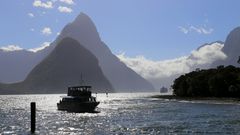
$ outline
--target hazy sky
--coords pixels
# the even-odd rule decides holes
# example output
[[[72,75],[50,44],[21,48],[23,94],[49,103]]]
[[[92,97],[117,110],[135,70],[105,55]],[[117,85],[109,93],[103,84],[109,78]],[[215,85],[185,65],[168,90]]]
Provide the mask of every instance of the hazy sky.
[[[45,42],[52,42],[65,25],[70,22],[81,12],[88,14],[94,22],[102,39],[116,55],[124,51],[128,57],[133,57],[139,55],[155,60],[159,60],[170,59],[190,54],[191,51],[197,48],[204,43],[211,42],[218,40],[224,41],[228,33],[234,28],[239,26],[240,22],[240,15],[239,10],[240,0],[117,0],[31,0],[0,0],[0,46],[16,45],[27,49],[39,47]]]

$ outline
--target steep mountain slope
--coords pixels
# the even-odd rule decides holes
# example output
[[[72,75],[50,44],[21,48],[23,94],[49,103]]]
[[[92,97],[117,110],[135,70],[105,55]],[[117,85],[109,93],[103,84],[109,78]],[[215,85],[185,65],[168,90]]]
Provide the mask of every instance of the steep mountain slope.
[[[3,82],[8,83],[20,81],[24,78],[26,77],[26,76],[39,61],[36,57],[38,56],[32,52],[24,50],[20,50],[16,51],[6,52],[2,50],[0,50],[0,65],[1,63],[0,72],[0,82]]]
[[[225,41],[224,48],[223,46],[222,51],[226,54],[227,58],[225,60],[221,60],[217,61],[212,64],[212,67],[215,67],[219,65],[225,65],[225,66],[229,65],[233,65],[239,67],[240,65],[238,62],[238,61],[240,54],[240,27],[236,27],[238,28],[233,29],[228,35]]]
[[[2,77],[0,75],[0,82],[14,82],[23,80],[32,69],[52,51],[55,47],[62,39],[66,37],[70,37],[76,40],[93,54],[97,57],[100,66],[104,74],[117,92],[140,91],[148,91],[154,89],[151,83],[150,83],[124,64],[113,54],[112,54],[110,50],[104,42],[102,42],[95,26],[91,19],[85,14],[81,13],[73,22],[65,26],[61,33],[53,43],[48,47],[41,51],[34,53],[29,54],[29,56],[23,57],[16,55],[13,59],[20,57],[22,60],[13,61],[9,65],[9,57],[4,58],[4,60],[0,60],[0,64],[6,65],[4,70],[0,70],[1,74],[8,73]],[[19,63],[24,63],[21,68],[18,68]],[[7,68],[11,66],[12,69],[9,71]],[[30,56],[31,60],[27,60]],[[7,75],[8,79],[5,79]],[[10,72],[15,73],[11,74]]]
[[[23,49],[22,50],[6,51],[0,48],[0,82],[5,83],[10,83],[19,82],[23,81],[33,68],[45,58],[53,49],[55,45],[51,45],[51,46],[44,48],[44,50],[40,50],[36,52],[31,51]]]
[[[85,14],[81,13],[73,22],[64,27],[64,28],[59,36],[57,40],[59,40],[65,37],[70,37],[82,43],[82,45],[88,49],[90,51],[98,58],[100,66],[104,74],[108,79],[113,86],[118,92],[139,91],[147,91],[152,90],[154,89],[152,85],[150,83],[120,61],[116,56],[112,54],[110,50],[104,42],[102,42],[95,26],[91,19]]]
[[[240,27],[238,27],[236,28],[230,32],[230,33],[227,37],[225,43],[225,44],[222,50],[223,50],[223,52],[227,55],[227,59],[225,61],[225,65],[230,65],[239,66],[239,64],[237,62],[240,55]]]
[[[87,85],[93,86],[94,92],[113,92],[113,88],[109,82],[102,73],[101,69],[98,64],[98,61],[94,55],[89,51],[79,44],[76,40],[69,38],[64,38],[47,57],[34,68],[23,82],[19,83],[6,85],[2,84],[2,89],[0,86],[0,92],[5,93],[4,92],[8,91],[13,94],[12,90],[17,91],[22,91],[18,93],[62,93],[66,92],[66,87],[74,85],[79,85],[82,74]]]

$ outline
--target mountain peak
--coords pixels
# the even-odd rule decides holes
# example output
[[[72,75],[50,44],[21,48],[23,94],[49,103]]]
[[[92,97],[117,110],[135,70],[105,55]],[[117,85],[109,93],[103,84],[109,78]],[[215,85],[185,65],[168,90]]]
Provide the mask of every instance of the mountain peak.
[[[222,48],[223,54],[224,52],[227,56],[227,58],[226,59],[221,61],[217,61],[212,64],[214,68],[215,67],[219,65],[232,65],[240,67],[239,66],[238,61],[239,57],[240,47],[240,27],[237,27],[233,29],[228,35],[225,41],[224,47]]]
[[[91,18],[86,14],[82,12],[76,17],[76,18],[74,22],[77,21],[81,22],[81,20],[85,20],[91,22],[92,22]]]
[[[93,54],[98,58],[99,62],[99,64],[104,74],[108,79],[112,85],[116,90],[127,91],[130,89],[134,90],[139,91],[153,90],[154,89],[152,85],[147,81],[131,69],[129,68],[118,59],[111,51],[104,42],[102,42],[96,27],[94,23],[90,17],[84,13],[80,13],[73,22],[69,23],[68,25],[64,27],[63,31],[62,31],[59,39],[62,39],[66,37],[70,37],[76,40],[80,43]]]
[[[32,70],[23,83],[26,86],[30,89],[30,88],[38,90],[48,90],[44,93],[50,92],[48,93],[56,93],[63,92],[62,90],[70,86],[79,84],[79,79],[83,72],[84,76],[84,80],[87,84],[92,86],[95,92],[104,92],[100,90],[104,90],[108,92],[113,92],[112,84],[107,80],[98,64],[98,61],[96,57],[76,40],[69,37],[65,37],[67,38],[62,39],[51,53]]]
[[[240,41],[240,27],[236,27],[238,28],[233,29],[229,34],[226,39],[225,44],[223,48],[223,52],[229,56],[234,54],[232,53],[235,52],[236,52],[240,50],[240,43],[239,45]]]
[[[40,53],[36,53],[36,59],[39,59],[39,61],[35,62],[31,68],[25,68],[29,73],[25,80],[21,85],[23,85],[30,88],[30,87],[42,89],[47,88],[56,89],[51,87],[54,86],[65,85],[61,88],[67,86],[66,83],[71,84],[75,84],[81,74],[82,73],[87,74],[86,79],[84,76],[84,80],[88,80],[97,86],[97,88],[107,88],[107,90],[118,90],[118,92],[129,92],[129,90],[136,91],[146,91],[154,89],[152,85],[146,80],[124,64],[115,56],[104,42],[100,38],[95,25],[88,15],[84,13],[80,13],[74,21],[65,26],[61,33],[53,43],[46,49]],[[13,71],[19,69],[19,66],[7,65],[5,72],[9,71],[9,67],[14,67]],[[20,65],[17,61],[15,65]],[[18,70],[22,73],[24,71]],[[28,64],[22,64],[25,65],[30,65]]]
[[[240,33],[240,26],[235,28],[230,32],[230,34],[233,33],[231,34],[236,33]]]
[[[76,17],[76,19],[72,22],[65,26],[61,33],[60,38],[61,39],[65,37],[71,37],[76,39],[81,38],[81,43],[85,44],[87,42],[90,40],[91,41],[92,39],[96,39],[100,40],[100,38],[96,27],[92,20],[89,16],[82,12]]]

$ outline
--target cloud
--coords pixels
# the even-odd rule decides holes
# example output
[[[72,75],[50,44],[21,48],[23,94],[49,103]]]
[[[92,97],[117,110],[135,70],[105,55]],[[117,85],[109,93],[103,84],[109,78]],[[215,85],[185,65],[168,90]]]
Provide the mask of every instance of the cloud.
[[[148,59],[143,56],[137,56],[133,58],[128,57],[123,53],[119,55],[116,56],[129,67],[133,69],[135,71],[142,76],[147,79],[155,79],[163,77],[168,77],[174,74],[178,74],[186,72],[190,71],[189,70],[189,68],[187,64],[186,63],[187,57],[185,56],[178,58],[170,60],[156,61]]]
[[[44,49],[49,46],[50,46],[50,42],[44,42],[44,43],[40,45],[41,46],[36,48],[25,50],[27,49],[24,49],[17,45],[9,45],[1,47],[0,46],[0,50],[4,51],[5,52],[10,52],[23,50],[30,51],[35,53]]]
[[[197,68],[202,68],[200,69],[209,68],[210,64],[215,61],[226,59],[227,56],[221,51],[223,44],[215,42],[217,43],[207,44],[196,50],[192,51],[190,55],[188,56],[183,56],[178,58],[167,60],[160,61],[156,61],[148,59],[143,56],[138,56],[131,58],[132,57],[128,57],[123,53],[116,56],[129,67],[146,79],[153,83],[156,88],[159,88],[164,85],[165,86],[169,87],[172,83],[174,79],[180,75],[194,70]]]
[[[180,31],[184,33],[185,34],[186,34],[190,31],[188,29],[181,26],[177,27],[181,30]]]
[[[215,30],[212,28],[201,27],[191,26],[187,27],[179,26],[179,28],[178,26],[179,30],[185,34],[187,34],[191,32],[195,32],[201,34],[206,34],[204,35],[210,34]]]
[[[212,28],[207,29],[201,28],[203,34],[210,34],[215,30]]]
[[[35,17],[33,13],[28,13],[28,16],[32,18]]]
[[[35,48],[27,50],[35,53],[44,49],[49,46],[50,46],[50,42],[44,42],[44,43],[40,45],[42,46]]]
[[[70,8],[62,6],[59,6],[58,8],[59,12],[66,13],[71,13],[73,10]]]
[[[47,13],[44,11],[40,14],[45,15]]]
[[[33,6],[36,7],[40,7],[44,8],[49,9],[53,8],[53,4],[52,1],[49,1],[43,2],[40,0],[36,0],[33,2]]]
[[[59,1],[70,5],[74,4],[73,0],[61,0]]]
[[[46,27],[44,28],[43,28],[41,32],[42,32],[42,34],[47,36],[52,34],[51,28],[47,27]]]
[[[0,47],[0,50],[5,51],[3,52],[7,52],[18,51],[22,50],[24,49],[16,45],[6,45],[8,46]]]
[[[227,56],[222,52],[222,50],[223,44],[216,42],[215,43],[209,44],[207,44],[203,46],[198,49],[191,52],[191,54],[188,59],[191,60],[194,65],[199,65],[210,64],[217,60],[222,60],[226,59]]]

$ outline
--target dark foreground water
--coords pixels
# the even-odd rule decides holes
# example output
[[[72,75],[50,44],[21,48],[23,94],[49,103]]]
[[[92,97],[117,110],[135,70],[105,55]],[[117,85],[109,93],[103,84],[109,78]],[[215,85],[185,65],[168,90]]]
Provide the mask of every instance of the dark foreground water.
[[[154,95],[154,93],[118,93],[114,94],[109,94],[107,98],[105,94],[98,94],[97,99],[101,102],[97,110],[101,112],[96,114],[88,113],[81,114],[58,111],[56,105],[60,98],[59,95],[0,95],[0,134],[30,134],[30,102],[35,101],[37,104],[37,113],[36,122],[37,129],[36,134],[94,134],[98,135],[113,134],[217,134],[240,134],[240,108],[239,104],[233,103],[219,103],[216,101],[200,101],[196,102],[176,101],[171,101],[160,99],[149,98],[150,95]]]

